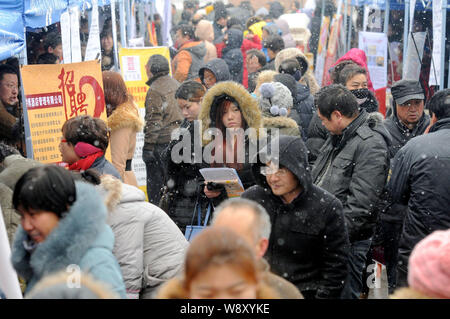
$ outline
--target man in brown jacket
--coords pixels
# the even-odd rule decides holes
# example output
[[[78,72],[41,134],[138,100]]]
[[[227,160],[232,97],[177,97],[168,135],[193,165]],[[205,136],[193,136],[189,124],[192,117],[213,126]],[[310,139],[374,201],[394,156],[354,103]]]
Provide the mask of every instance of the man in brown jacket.
[[[268,247],[271,228],[270,217],[264,208],[256,202],[243,198],[227,199],[219,206],[214,210],[213,225],[216,226],[228,227],[245,239],[255,250],[255,254],[260,261],[260,265],[264,278],[264,282],[269,286],[276,290],[276,291],[282,299],[304,299],[299,290],[291,283],[285,279],[271,272],[268,262],[263,257]]]
[[[180,84],[169,75],[169,63],[165,57],[161,55],[152,55],[148,61],[146,69],[149,80],[146,84],[150,87],[146,95],[145,108],[146,108],[144,133],[145,137],[143,152],[143,160],[146,164],[147,180],[147,193],[150,202],[158,206],[161,196],[160,192],[164,184],[165,170],[167,163],[162,159],[162,155],[171,140],[171,134],[173,130],[179,127],[183,119],[182,115],[175,98],[175,93]]]

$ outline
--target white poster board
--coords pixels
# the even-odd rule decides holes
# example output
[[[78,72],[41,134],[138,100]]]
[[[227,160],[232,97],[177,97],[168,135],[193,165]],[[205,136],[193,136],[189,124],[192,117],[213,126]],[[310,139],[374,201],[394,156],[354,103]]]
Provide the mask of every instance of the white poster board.
[[[359,49],[363,50],[366,54],[367,58],[367,65],[372,83],[375,90],[386,87],[387,85],[387,46],[388,44],[387,35],[383,33],[373,32],[359,32]]]
[[[6,297],[8,299],[23,299],[17,275],[12,265],[10,260],[11,256],[11,252],[9,242],[5,225],[3,218],[3,214],[0,206],[0,289]]]

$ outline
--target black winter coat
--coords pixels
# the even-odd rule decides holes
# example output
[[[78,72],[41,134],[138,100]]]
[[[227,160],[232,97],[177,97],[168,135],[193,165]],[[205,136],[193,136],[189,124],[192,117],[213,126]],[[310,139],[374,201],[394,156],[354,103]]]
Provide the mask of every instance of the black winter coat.
[[[349,242],[341,204],[337,198],[328,192],[312,184],[307,161],[306,148],[301,138],[288,136],[281,136],[279,142],[280,164],[290,170],[298,179],[303,189],[301,194],[289,204],[285,204],[280,197],[273,194],[264,176],[260,174],[261,163],[253,164],[253,172],[257,181],[257,185],[245,191],[241,197],[256,201],[264,207],[270,215],[272,226],[268,249],[266,256],[273,272],[284,277],[295,285],[303,293],[307,295],[315,294],[315,298],[339,298],[342,289],[347,275],[347,262]],[[264,149],[259,153],[265,153]]]
[[[298,125],[301,130],[301,135],[304,142],[308,139],[308,128],[312,119],[315,110],[314,103],[314,99],[310,92],[309,88],[297,82],[297,93],[294,99],[294,108],[299,116],[299,122],[295,119]]]
[[[396,115],[396,109],[394,106],[394,114],[383,122],[386,128],[392,136],[392,143],[389,149],[390,158],[393,159],[396,154],[408,141],[417,136],[422,135],[428,126],[430,121],[429,116],[424,113],[415,127],[411,130],[403,124],[400,121]],[[407,206],[400,203],[393,203],[391,195],[387,191],[383,196],[383,202],[380,207],[380,218],[385,221],[396,223],[402,223],[407,210]]]
[[[388,186],[394,201],[408,206],[404,222],[403,232],[399,243],[399,255],[405,266],[413,248],[418,242],[436,230],[445,230],[450,228],[450,122],[450,117],[439,121],[432,126],[428,134],[417,137],[411,140],[402,148],[398,151],[392,162],[392,174]]]
[[[312,171],[312,175],[314,183],[335,195],[343,204],[350,242],[368,239],[373,235],[376,221],[376,207],[385,185],[389,167],[388,145],[390,145],[390,136],[381,122],[383,117],[378,113],[368,113],[363,110],[355,120],[344,130],[342,135],[330,135],[322,148]]]
[[[235,29],[231,29],[227,31],[228,35],[228,42],[222,51],[222,59],[227,63],[231,77],[231,80],[242,84],[243,78],[243,62],[244,64],[241,48],[243,41],[243,33],[239,30]]]
[[[323,126],[322,122],[318,116],[317,111],[315,110],[309,125],[308,130],[308,137],[306,141],[306,145],[309,151],[308,156],[309,162],[312,166],[318,157],[320,150],[325,143],[329,135],[328,130]]]
[[[189,132],[190,139],[191,148],[190,152],[186,149],[180,150],[183,141],[184,135],[181,133],[180,137],[171,141],[166,150],[163,157],[168,164],[167,171],[167,180],[166,182],[168,201],[167,213],[184,234],[184,232],[186,226],[191,224],[192,216],[194,212],[195,204],[198,199],[198,195],[203,184],[203,178],[198,170],[203,168],[200,134],[194,135],[194,122],[189,122],[188,120],[184,120],[180,127],[181,132]],[[179,163],[174,162],[175,157],[171,156],[172,151],[181,157],[184,153],[190,154],[195,153],[200,158],[196,158],[190,155],[186,157],[186,161]],[[195,150],[194,141],[195,136],[199,139],[198,144],[201,147],[199,151]]]

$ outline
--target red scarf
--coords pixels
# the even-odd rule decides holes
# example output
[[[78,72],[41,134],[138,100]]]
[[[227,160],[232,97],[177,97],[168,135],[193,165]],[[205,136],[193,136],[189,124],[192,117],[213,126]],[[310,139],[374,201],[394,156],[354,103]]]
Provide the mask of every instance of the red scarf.
[[[69,166],[69,170],[79,171],[83,171],[89,169],[97,158],[101,157],[105,154],[103,153],[105,152],[101,151],[87,156],[70,165]]]

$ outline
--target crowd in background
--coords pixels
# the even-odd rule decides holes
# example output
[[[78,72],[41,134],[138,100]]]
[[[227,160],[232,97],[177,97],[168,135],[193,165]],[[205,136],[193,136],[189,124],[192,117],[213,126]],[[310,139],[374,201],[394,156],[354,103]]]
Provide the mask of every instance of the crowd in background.
[[[139,116],[138,108],[114,62],[111,20],[106,19],[101,35],[103,88],[107,110],[107,121],[87,115],[71,118],[62,125],[59,149],[67,168],[43,164],[26,157],[17,59],[10,59],[0,66],[0,201],[12,250],[11,262],[20,279],[25,298],[138,298],[355,299],[367,297],[369,269],[373,259],[386,265],[391,298],[450,298],[449,252],[450,242],[450,89],[433,92],[423,87],[423,80],[392,80],[392,108],[387,117],[379,112],[379,102],[375,96],[364,51],[354,47],[338,58],[329,71],[329,81],[320,87],[312,73],[318,38],[316,26],[322,2],[307,1],[304,7],[294,1],[293,8],[285,8],[275,0],[255,11],[248,0],[235,7],[218,1],[200,9],[198,1],[187,0],[180,17],[173,12],[171,59],[158,54],[151,56],[144,66],[148,77],[144,119]],[[61,39],[54,29],[42,38],[29,42],[29,63],[47,64],[63,62]],[[204,181],[201,168],[234,168],[245,190],[239,198],[230,198],[226,185]],[[142,157],[146,167],[147,194],[140,190],[131,165],[136,146],[136,134],[144,129]],[[75,265],[82,271],[81,287],[75,290],[66,288],[68,266]],[[284,14],[294,14],[309,21],[309,27],[291,29]],[[188,234],[194,224],[208,226],[192,239]],[[275,154],[265,141],[276,142],[279,152]],[[336,8],[326,0],[326,13],[332,14]],[[80,34],[88,33],[86,23],[81,22]],[[159,26],[155,44],[162,45]],[[215,129],[224,139],[207,133]],[[108,146],[111,150],[111,162],[105,156]]]

